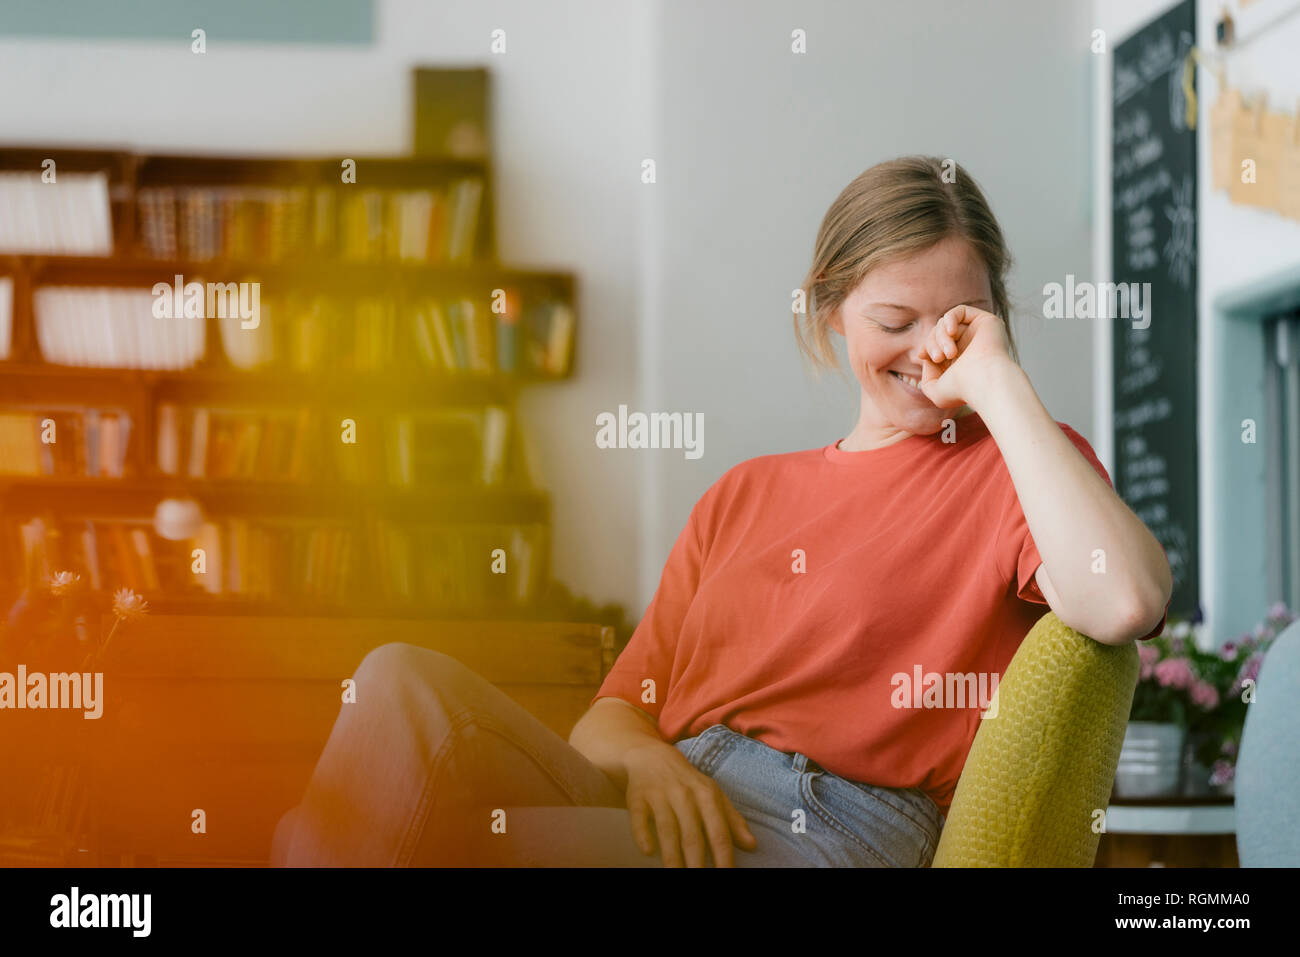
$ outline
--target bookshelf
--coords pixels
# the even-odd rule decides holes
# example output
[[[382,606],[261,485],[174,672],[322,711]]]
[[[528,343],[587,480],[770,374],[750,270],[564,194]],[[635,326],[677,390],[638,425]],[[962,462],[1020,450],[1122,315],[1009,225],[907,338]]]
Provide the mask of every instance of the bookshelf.
[[[9,607],[23,587],[68,567],[102,589],[132,587],[166,613],[526,618],[549,578],[549,499],[530,481],[515,410],[518,390],[573,375],[575,278],[568,272],[510,268],[496,259],[491,161],[463,156],[297,157],[186,155],[28,144],[0,147],[0,218],[9,220],[0,248],[0,597]],[[203,525],[182,537],[164,538],[152,521],[159,501],[179,498],[199,503]],[[158,315],[163,286],[200,295],[199,314]],[[507,572],[493,575],[494,549],[504,550]],[[40,181],[52,159],[56,180]]]

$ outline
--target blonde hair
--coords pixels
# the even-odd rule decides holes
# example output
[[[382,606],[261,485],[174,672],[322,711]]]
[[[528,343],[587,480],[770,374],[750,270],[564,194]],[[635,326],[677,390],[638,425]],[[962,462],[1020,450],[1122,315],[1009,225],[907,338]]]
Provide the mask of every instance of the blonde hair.
[[[812,264],[801,287],[807,312],[794,314],[795,336],[801,352],[813,362],[815,372],[832,367],[843,373],[832,345],[828,320],[873,267],[929,248],[952,235],[967,240],[987,269],[995,315],[1003,320],[1013,360],[1020,363],[1010,324],[1010,307],[1005,280],[1012,261],[999,226],[979,186],[963,168],[952,161],[934,157],[910,156],[879,163],[857,176],[831,204],[818,231]],[[953,182],[944,181],[945,171]]]

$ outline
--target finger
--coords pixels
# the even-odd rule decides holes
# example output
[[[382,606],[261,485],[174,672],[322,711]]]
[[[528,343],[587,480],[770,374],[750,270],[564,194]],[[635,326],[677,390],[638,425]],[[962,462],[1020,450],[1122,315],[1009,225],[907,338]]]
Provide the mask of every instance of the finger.
[[[649,799],[654,813],[656,831],[663,865],[667,867],[680,868],[682,864],[677,819],[667,800],[661,794]]]
[[[939,333],[938,326],[931,335],[927,344],[926,351],[928,358],[935,363],[941,363],[947,359],[943,346],[938,339]]]
[[[927,341],[928,345],[927,350],[932,361],[941,362],[950,357],[949,352],[949,344],[951,340],[944,318],[941,318],[929,335]]]
[[[964,304],[955,307],[945,314],[945,318],[949,318],[959,324],[971,323],[976,315],[984,311]]]
[[[945,358],[950,360],[956,358],[960,351],[952,333],[945,328],[942,333],[941,342]]]
[[[722,803],[725,799],[715,785],[709,784],[700,789],[697,796],[705,831],[707,835],[715,866],[729,868],[734,866],[731,830]]]
[[[945,352],[945,358],[950,359],[956,358],[961,350],[961,340],[967,337],[971,322],[971,316],[966,312],[964,307],[959,306],[945,314],[940,320],[936,328]]]
[[[706,851],[707,847],[699,816],[699,811],[693,795],[683,786],[669,792],[669,799],[677,816],[681,846],[688,867],[701,868],[707,866]]]
[[[958,331],[958,339],[959,345],[963,345],[971,340],[976,334],[976,326],[973,321],[969,321],[962,324]],[[993,316],[993,325],[1000,326],[1002,321]]]
[[[723,810],[729,825],[730,829],[738,844],[747,850],[752,850],[756,847],[757,842],[745,819],[723,792],[719,788]]]
[[[653,840],[648,820],[649,808],[646,802],[638,796],[628,801],[629,818],[635,841],[644,854],[651,855],[654,849]]]
[[[936,337],[935,336],[936,329],[927,334],[923,340],[922,347],[922,362],[929,361],[934,362],[938,361]]]

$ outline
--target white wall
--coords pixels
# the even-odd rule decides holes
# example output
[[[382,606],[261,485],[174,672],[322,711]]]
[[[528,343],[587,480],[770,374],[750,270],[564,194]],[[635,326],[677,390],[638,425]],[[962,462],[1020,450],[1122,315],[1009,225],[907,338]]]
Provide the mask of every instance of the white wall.
[[[568,385],[534,389],[523,404],[536,480],[554,493],[556,575],[583,595],[626,604],[636,618],[651,597],[669,549],[698,496],[729,466],[754,455],[815,447],[848,433],[857,415],[857,388],[847,381],[810,379],[797,356],[789,314],[790,294],[807,267],[816,230],[829,203],[849,180],[877,161],[915,151],[955,157],[986,189],[1016,259],[1011,292],[1023,309],[1016,325],[1023,361],[1049,410],[1093,440],[1091,325],[1041,320],[1042,284],[1089,271],[1090,11],[1085,3],[827,2],[638,0],[523,2],[381,0],[376,44],[370,48],[225,45],[210,35],[206,56],[152,42],[49,42],[0,40],[0,88],[27,93],[0,98],[2,140],[127,145],[144,149],[237,152],[399,153],[410,146],[410,66],[417,63],[486,64],[494,71],[499,250],[508,263],[572,269],[579,277],[578,377]],[[594,417],[622,403],[633,409],[705,413],[705,457],[687,461],[680,451],[597,450]],[[487,54],[488,33],[507,29],[508,55]],[[790,54],[790,31],[808,31],[809,53]],[[657,160],[658,183],[639,184],[640,161]]]
[[[1086,4],[1033,2],[791,3],[763,0],[741,4],[669,0],[656,26],[660,133],[650,153],[659,161],[650,225],[658,258],[651,264],[654,295],[643,372],[643,408],[705,414],[705,456],[690,462],[680,452],[646,451],[648,476],[641,590],[649,598],[673,542],[699,495],[730,466],[754,455],[819,447],[847,434],[857,417],[857,383],[813,382],[800,364],[791,326],[790,297],[809,265],[818,226],[832,200],[851,179],[876,162],[912,152],[951,156],[966,166],[984,189],[1016,259],[1010,292],[1023,308],[1015,326],[1023,363],[1051,414],[1092,439],[1091,323],[1049,323],[1041,318],[1043,284],[1090,272],[1089,10]],[[790,53],[790,33],[797,27],[808,31],[808,54]]]
[[[646,100],[652,77],[645,40],[653,5],[577,0],[425,3],[418,0],[381,0],[374,47],[227,44],[210,34],[205,56],[191,54],[188,35],[171,44],[147,41],[47,41],[0,38],[0,141],[125,146],[143,149],[224,153],[305,153],[374,155],[410,150],[412,64],[488,65],[494,75],[494,156],[498,162],[497,228],[501,258],[509,264],[573,270],[579,279],[577,379],[568,384],[535,388],[522,403],[536,483],[552,492],[557,577],[598,602],[622,601],[640,615],[636,590],[638,462],[594,449],[594,412],[633,399],[637,374],[638,159],[646,150]],[[507,54],[488,54],[490,30],[506,29]]]
[[[1199,349],[1205,354],[1212,303],[1222,292],[1300,262],[1300,223],[1270,212],[1232,204],[1224,192],[1211,190],[1209,110],[1220,92],[1214,72],[1200,68],[1197,75]],[[1258,0],[1240,10],[1240,3],[1228,3],[1242,45],[1222,57],[1228,83],[1247,93],[1268,91],[1271,108],[1293,113],[1300,93],[1300,12],[1251,38],[1251,34],[1296,6],[1295,0]],[[1212,363],[1198,363],[1201,600],[1208,634],[1219,643],[1256,624],[1219,621],[1209,582],[1213,557],[1220,547],[1211,518],[1215,501],[1231,491],[1218,489],[1210,464],[1223,446],[1211,427],[1216,418],[1210,413],[1229,384],[1217,381]],[[1110,57],[1094,60],[1094,267],[1099,277],[1108,278],[1110,258]],[[1165,0],[1094,0],[1094,25],[1106,31],[1110,48],[1176,4]],[[1110,331],[1103,323],[1095,354],[1097,421],[1110,422]],[[1196,0],[1197,47],[1216,52],[1215,20],[1224,4],[1210,0]],[[1103,430],[1108,445],[1102,461],[1110,468],[1109,430]],[[1263,619],[1266,609],[1260,608],[1257,621]]]

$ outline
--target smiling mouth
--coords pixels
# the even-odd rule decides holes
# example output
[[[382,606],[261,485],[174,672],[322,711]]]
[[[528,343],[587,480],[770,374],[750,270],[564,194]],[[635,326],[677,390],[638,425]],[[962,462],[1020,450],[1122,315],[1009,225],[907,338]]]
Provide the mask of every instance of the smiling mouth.
[[[894,370],[889,370],[890,374],[903,384],[908,390],[918,395],[925,395],[919,388],[919,380],[909,376],[906,376]]]

